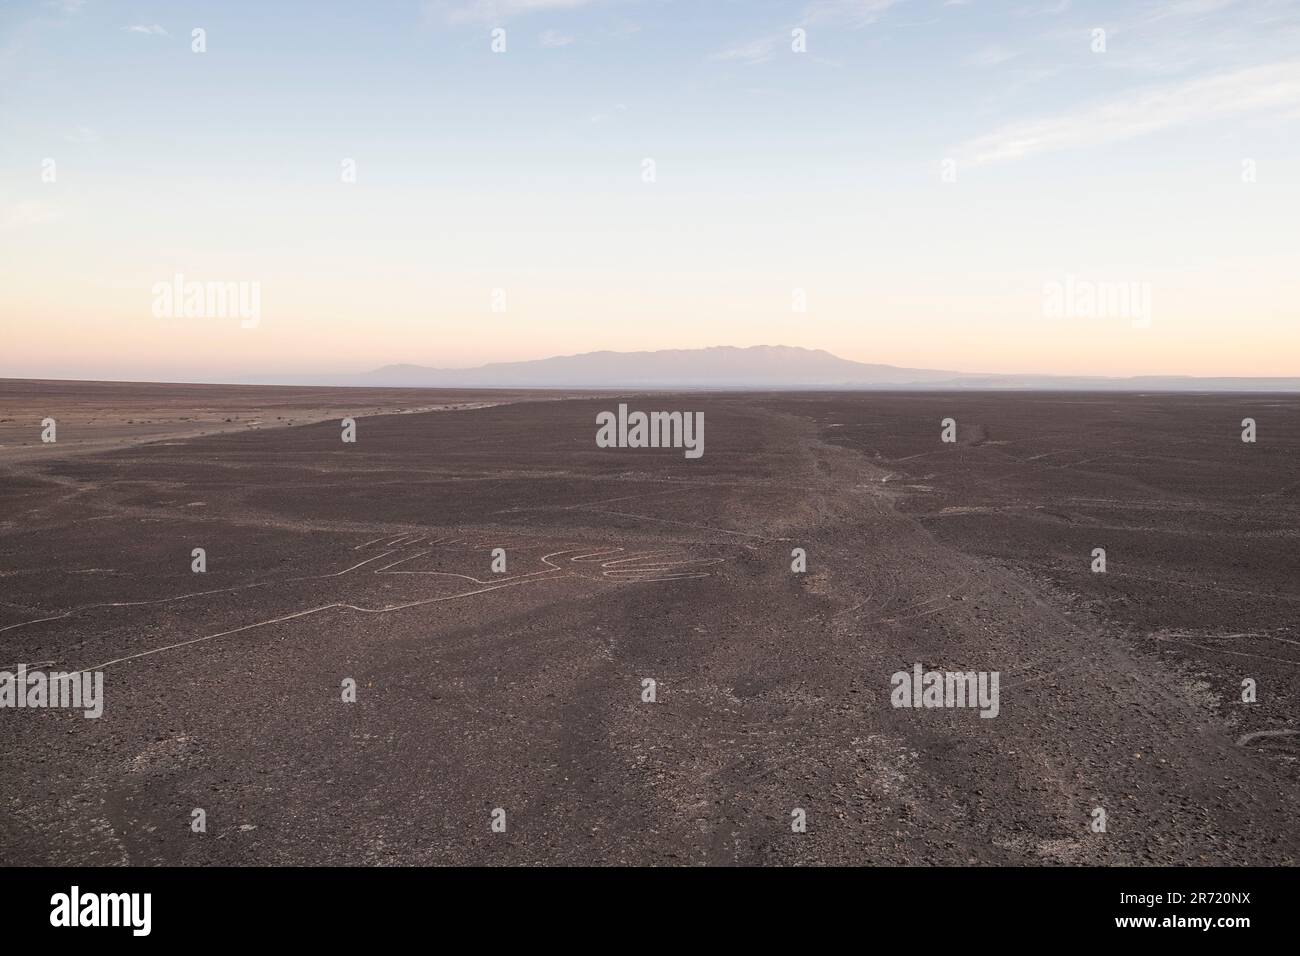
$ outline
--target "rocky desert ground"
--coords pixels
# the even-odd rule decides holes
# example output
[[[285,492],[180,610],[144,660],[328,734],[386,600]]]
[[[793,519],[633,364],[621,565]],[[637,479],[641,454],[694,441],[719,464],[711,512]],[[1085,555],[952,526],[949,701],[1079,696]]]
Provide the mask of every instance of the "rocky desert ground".
[[[0,395],[0,666],[103,673],[103,716],[56,709],[0,709],[0,862],[11,864],[1294,864],[1300,856],[1297,724],[1300,400],[1294,396],[1028,393],[554,394],[3,382]],[[618,405],[704,413],[707,450],[693,461],[674,448],[597,448],[595,416]],[[999,674],[998,710],[893,707],[891,674],[922,670]],[[57,442],[40,442],[42,418],[59,421]],[[340,440],[342,417],[356,419],[356,442]],[[1241,441],[1244,417],[1257,420],[1257,442]]]

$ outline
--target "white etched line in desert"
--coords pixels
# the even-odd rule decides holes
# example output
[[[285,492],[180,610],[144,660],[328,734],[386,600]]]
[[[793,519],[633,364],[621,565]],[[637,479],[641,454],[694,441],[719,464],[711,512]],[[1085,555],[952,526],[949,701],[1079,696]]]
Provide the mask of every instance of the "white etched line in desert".
[[[111,666],[136,660],[273,624],[284,622],[332,609],[342,609],[371,614],[383,614],[477,595],[521,583],[530,583],[521,579],[497,584],[472,591],[380,608],[368,608],[341,602],[333,603],[246,625],[229,630],[132,654],[91,667],[84,668],[73,673],[85,673],[105,669]]]
[[[1243,734],[1236,742],[1236,746],[1243,747],[1257,739],[1264,739],[1287,736],[1300,735],[1300,730],[1290,729],[1272,729]]]
[[[1172,637],[1151,635],[1151,639],[1158,641],[1177,643],[1216,653],[1264,660],[1296,666],[1300,666],[1300,661],[1278,658],[1266,655],[1241,651],[1236,651],[1220,648]]]
[[[118,658],[77,673],[97,670],[265,626],[291,620],[332,609],[342,609],[371,614],[381,614],[469,597],[532,581],[564,578],[562,566],[555,564],[552,559],[579,552],[570,562],[596,560],[600,557],[625,552],[625,548],[612,548],[594,552],[584,552],[580,549],[567,549],[549,553],[540,559],[548,566],[540,570],[517,575],[505,580],[490,582],[450,572],[422,572],[429,574],[466,579],[484,586],[474,590],[377,608],[370,608],[344,602],[337,602],[289,614]],[[601,573],[607,577],[614,574],[644,575],[631,583],[651,583],[663,581],[690,580],[710,576],[700,572],[663,573],[671,568],[686,565],[700,566],[722,562],[722,558],[687,559],[669,564],[657,563],[654,567],[618,569]],[[307,580],[339,576],[397,552],[389,551],[371,557],[340,572],[290,580]],[[642,560],[657,552],[647,552],[621,560]],[[372,573],[422,573],[418,572],[395,572],[379,568]],[[397,564],[422,555],[418,554],[400,560]]]
[[[57,615],[20,622],[0,627],[0,632],[16,628],[65,619],[92,610],[106,608],[126,608],[150,606],[238,591],[261,587],[266,587],[341,576],[374,561],[397,552],[387,551],[376,555],[341,571],[314,575],[300,576],[274,581],[259,581],[230,587],[190,593],[163,598],[129,602],[106,602],[81,606]]]
[[[421,556],[431,553],[431,550],[424,550],[402,558],[380,568],[375,569],[374,574],[382,573],[392,568]]]

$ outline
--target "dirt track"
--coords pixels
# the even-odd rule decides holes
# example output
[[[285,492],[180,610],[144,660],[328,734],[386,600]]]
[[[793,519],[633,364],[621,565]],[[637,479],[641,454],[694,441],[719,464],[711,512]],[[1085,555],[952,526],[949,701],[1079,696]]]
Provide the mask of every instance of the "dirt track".
[[[342,444],[337,422],[184,439],[94,454],[0,458],[0,669],[25,661],[62,669],[105,668],[106,712],[98,721],[61,711],[0,710],[0,863],[661,863],[1296,863],[1300,856],[1295,735],[1249,733],[1297,729],[1300,401],[1292,397],[889,395],[631,397],[634,408],[704,411],[707,453],[595,448],[595,415],[617,398],[535,401],[450,412],[359,417],[357,444]],[[928,669],[1000,672],[1000,715],[890,707],[890,675],[919,661]],[[1259,444],[1239,442],[1241,417],[1260,420]],[[957,418],[960,442],[941,445],[939,420]],[[1259,703],[1239,703],[1241,678],[1258,680]],[[1096,546],[1108,549],[1108,574],[1087,570]],[[794,547],[807,549],[808,573],[790,573]],[[791,809],[807,810],[808,832],[791,833]],[[192,548],[207,550],[207,573],[190,572]],[[206,809],[207,833],[190,832],[192,809]],[[490,571],[491,549],[506,549],[507,572]],[[340,702],[343,679],[357,681],[357,704]],[[642,679],[657,680],[657,703],[642,703]],[[1107,811],[1107,833],[1089,830],[1095,807]],[[507,811],[506,833],[489,830],[496,807]]]

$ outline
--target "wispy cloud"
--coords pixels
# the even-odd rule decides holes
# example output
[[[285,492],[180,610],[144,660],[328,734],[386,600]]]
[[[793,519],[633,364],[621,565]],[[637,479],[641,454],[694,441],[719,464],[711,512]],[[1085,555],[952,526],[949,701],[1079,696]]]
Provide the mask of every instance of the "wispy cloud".
[[[549,29],[542,32],[539,36],[539,42],[541,46],[548,48],[557,48],[571,45],[574,41],[574,37],[553,29]]]
[[[71,15],[76,13],[85,5],[85,0],[43,0],[42,6],[55,10],[65,15]]]
[[[1025,7],[1018,11],[1018,15],[1023,17],[1034,16],[1055,16],[1067,12],[1071,7],[1071,0],[1051,0],[1051,2]]]
[[[426,20],[457,24],[474,22],[499,24],[516,17],[533,13],[562,11],[592,5],[600,0],[424,0],[423,9]]]
[[[1141,17],[1147,22],[1156,22],[1173,18],[1199,17],[1236,4],[1239,0],[1174,0],[1174,2],[1163,2],[1147,9]]]
[[[801,25],[838,26],[855,29],[867,26],[879,20],[888,9],[906,0],[814,0],[804,9]],[[770,60],[779,45],[791,41],[788,32],[764,36],[735,43],[711,55],[709,60],[734,61],[755,64]]]
[[[1290,111],[1300,105],[1300,61],[1289,61],[1203,77],[1163,88],[1142,90],[1055,116],[1011,123],[960,144],[952,152],[959,162],[974,165],[1023,159],[1038,154],[1103,145],[1193,123],[1239,115]]]
[[[863,27],[876,22],[892,7],[904,2],[904,0],[813,0],[805,12],[805,20],[809,23],[831,23],[840,24],[855,28]]]
[[[126,31],[140,34],[162,36],[168,35],[167,30],[157,24],[150,24],[148,25],[138,24],[122,28]]]
[[[711,55],[709,59],[721,61],[735,61],[753,64],[764,62],[771,58],[778,44],[783,38],[779,36],[768,36],[734,44]]]
[[[1269,0],[1143,0],[1125,5],[1108,14],[1082,21],[1083,10],[1076,11],[1080,16],[1061,18],[1066,22],[1045,35],[1044,39],[1077,50],[1086,27],[1105,27],[1110,45],[1108,53],[1096,65],[1151,77],[1189,74],[1198,70],[1223,70],[1268,62],[1282,56],[1292,56],[1300,14],[1294,3]],[[1273,29],[1261,30],[1262,23],[1272,19]]]

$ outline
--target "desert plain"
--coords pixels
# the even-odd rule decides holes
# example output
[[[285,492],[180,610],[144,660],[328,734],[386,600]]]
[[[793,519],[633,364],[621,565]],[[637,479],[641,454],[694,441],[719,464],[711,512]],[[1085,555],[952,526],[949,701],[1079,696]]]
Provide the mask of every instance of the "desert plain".
[[[1293,395],[1010,392],[608,393],[297,388],[0,381],[0,667],[103,672],[103,716],[53,709],[0,709],[0,865],[505,864],[556,865],[1293,864],[1300,860],[1300,573],[1300,397]],[[596,415],[618,406],[704,413],[707,451],[694,461],[675,449],[597,448]],[[892,707],[891,674],[925,668],[1000,674],[999,712]],[[43,418],[58,421],[57,442],[40,441]],[[356,442],[340,440],[342,418],[356,420]],[[956,442],[941,442],[942,419],[956,420]],[[1245,417],[1257,421],[1257,441],[1240,440]]]

